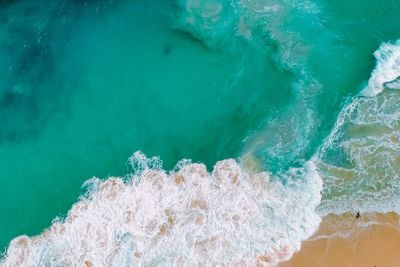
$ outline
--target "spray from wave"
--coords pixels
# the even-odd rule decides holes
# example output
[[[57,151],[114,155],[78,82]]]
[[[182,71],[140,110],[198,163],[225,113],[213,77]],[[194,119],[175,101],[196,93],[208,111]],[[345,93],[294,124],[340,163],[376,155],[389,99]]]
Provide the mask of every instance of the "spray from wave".
[[[84,264],[88,266],[176,265],[185,266],[219,264],[229,264],[250,265],[258,263],[269,266],[290,258],[292,254],[300,248],[301,241],[309,237],[316,229],[321,220],[314,210],[319,205],[322,182],[312,162],[308,162],[304,168],[292,169],[287,173],[287,185],[271,181],[270,173],[247,171],[233,159],[218,162],[211,173],[207,172],[205,165],[181,161],[170,174],[160,168],[161,162],[156,158],[149,159],[137,151],[130,160],[136,171],[126,182],[121,178],[110,178],[105,181],[94,179],[88,182],[90,186],[89,193],[73,206],[65,220],[56,220],[50,228],[40,235],[32,238],[25,236],[14,239],[11,243],[2,266],[76,266]]]
[[[371,75],[368,85],[362,93],[366,96],[375,96],[379,93],[386,89],[400,89],[400,40],[394,43],[384,43],[374,54],[377,61],[377,64],[375,69]]]

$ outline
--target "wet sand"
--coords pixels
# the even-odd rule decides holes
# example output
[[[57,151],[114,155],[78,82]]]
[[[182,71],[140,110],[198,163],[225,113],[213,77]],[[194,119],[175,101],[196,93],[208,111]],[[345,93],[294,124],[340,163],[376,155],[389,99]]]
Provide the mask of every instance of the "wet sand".
[[[301,250],[297,253],[287,262],[280,264],[279,267],[385,267],[400,267],[400,230],[399,215],[394,213],[380,214],[360,214],[359,218],[354,214],[347,213],[342,215],[329,215],[324,218],[317,233],[307,241],[303,242]]]

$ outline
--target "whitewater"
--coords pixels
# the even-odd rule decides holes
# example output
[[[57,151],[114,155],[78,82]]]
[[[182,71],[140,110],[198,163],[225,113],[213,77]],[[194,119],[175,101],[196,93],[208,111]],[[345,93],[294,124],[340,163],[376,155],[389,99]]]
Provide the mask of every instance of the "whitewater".
[[[296,89],[295,103],[290,109],[280,111],[280,116],[245,139],[241,157],[217,161],[210,172],[204,164],[182,158],[171,171],[163,168],[162,157],[148,157],[138,150],[128,160],[130,172],[123,177],[93,178],[84,183],[85,192],[71,208],[66,216],[55,218],[50,227],[38,235],[30,237],[25,235],[14,238],[5,252],[0,266],[188,266],[276,266],[281,262],[288,260],[317,229],[322,217],[331,213],[341,214],[347,212],[400,212],[400,41],[388,41],[381,44],[374,54],[376,62],[369,79],[356,96],[348,97],[337,115],[335,123],[327,136],[307,160],[297,161],[298,157],[305,155],[310,144],[308,137],[315,134],[313,125],[319,123],[313,98],[323,86],[305,65],[308,43],[301,37],[279,31],[280,16],[295,9],[312,18],[317,32],[322,32],[319,7],[308,1],[294,1],[270,1],[266,4],[261,1],[181,1],[176,2],[184,11],[177,14],[175,27],[188,33],[212,50],[227,50],[234,54],[243,42],[253,44],[262,42],[264,33],[268,31],[279,46],[277,54],[280,67],[291,71],[297,81],[291,86]],[[260,150],[276,157],[267,160],[260,156]],[[279,171],[268,167],[278,162]],[[275,134],[280,131],[287,136]],[[214,31],[216,27],[225,31]],[[291,115],[292,121],[286,119]]]
[[[246,169],[241,163],[231,159],[218,162],[210,174],[205,165],[184,160],[178,163],[173,171],[169,173],[162,169],[162,164],[159,158],[149,158],[137,151],[129,160],[135,171],[126,178],[111,177],[104,181],[94,178],[84,184],[90,189],[71,209],[65,219],[56,219],[48,230],[35,237],[20,236],[11,242],[1,266],[77,266],[83,264],[87,266],[178,265],[182,266],[203,265],[260,265],[272,266],[291,257],[293,253],[300,249],[301,241],[311,236],[317,228],[322,214],[335,211],[339,213],[356,210],[385,212],[390,211],[400,212],[399,206],[390,204],[398,203],[398,165],[390,164],[391,168],[385,170],[386,174],[381,181],[369,181],[368,188],[387,179],[386,188],[378,190],[379,195],[373,195],[373,199],[368,199],[368,194],[374,194],[360,187],[354,194],[361,194],[362,206],[349,206],[349,195],[333,198],[321,205],[322,213],[316,213],[321,200],[322,180],[317,168],[318,164],[326,168],[320,158],[312,159],[301,168],[292,168],[286,174],[285,184],[271,178],[271,173]],[[322,153],[332,142],[349,117],[360,124],[383,123],[390,129],[377,141],[373,136],[350,154],[355,156],[367,155],[363,149],[381,149],[381,153],[377,154],[378,160],[397,160],[391,153],[398,152],[398,129],[399,113],[392,101],[400,101],[397,95],[392,95],[381,100],[379,94],[371,95],[369,91],[377,91],[386,83],[390,83],[398,77],[400,44],[382,44],[376,55],[377,65],[363,94],[370,98],[358,97],[342,111],[334,130],[323,146]],[[338,181],[327,175],[325,189],[328,193],[338,187]],[[364,159],[356,160],[356,168],[369,171]],[[356,117],[351,116],[355,111],[366,112],[363,108],[373,109],[373,113],[361,113]],[[358,139],[342,145],[347,149]],[[334,209],[341,206],[340,212]],[[367,147],[362,146],[367,141]]]

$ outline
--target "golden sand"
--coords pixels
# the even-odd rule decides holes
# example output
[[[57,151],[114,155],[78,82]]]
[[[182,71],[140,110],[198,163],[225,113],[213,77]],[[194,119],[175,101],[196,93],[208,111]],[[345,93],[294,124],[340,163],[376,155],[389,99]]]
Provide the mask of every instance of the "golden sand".
[[[400,230],[399,215],[394,213],[380,214],[361,214],[359,217],[354,214],[347,213],[342,215],[330,215],[324,218],[319,229],[316,234],[307,241],[303,242],[301,250],[297,253],[287,262],[280,264],[280,267],[386,267],[400,267]]]

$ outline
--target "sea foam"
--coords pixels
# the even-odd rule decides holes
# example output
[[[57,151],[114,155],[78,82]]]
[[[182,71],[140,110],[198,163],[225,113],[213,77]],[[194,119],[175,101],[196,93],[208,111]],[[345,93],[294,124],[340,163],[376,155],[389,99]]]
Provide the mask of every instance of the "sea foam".
[[[362,93],[363,95],[368,96],[372,96],[376,95],[384,90],[385,88],[390,89],[400,89],[400,84],[399,80],[400,78],[400,39],[396,43],[383,43],[380,47],[374,54],[377,62],[374,70],[372,73],[367,86]]]
[[[368,87],[346,104],[338,116],[335,127],[324,143],[319,153],[317,163],[318,169],[322,176],[324,181],[323,201],[318,209],[322,216],[333,212],[338,214],[350,211],[375,212],[400,212],[400,103],[400,90],[388,90],[392,89],[400,89],[399,79],[400,73],[400,40],[393,44],[384,42],[374,54],[377,61],[376,67],[373,71],[369,80]]]
[[[159,159],[147,159],[142,153],[138,152],[130,159],[136,170],[129,179],[115,177],[105,180],[93,179],[88,182],[90,189],[71,209],[65,219],[56,219],[48,230],[35,237],[19,236],[12,241],[0,266],[141,266],[145,265],[170,266],[218,265],[227,266],[236,265],[245,266],[258,264],[262,266],[272,266],[281,261],[289,259],[294,252],[299,250],[301,241],[309,237],[318,227],[321,218],[314,211],[320,201],[322,182],[312,161],[306,163],[304,168],[291,169],[287,174],[287,183],[283,184],[272,180],[269,172],[253,172],[245,170],[237,161],[230,159],[217,162],[212,172],[207,172],[205,165],[186,161],[180,162],[175,170],[169,173],[160,168]]]

